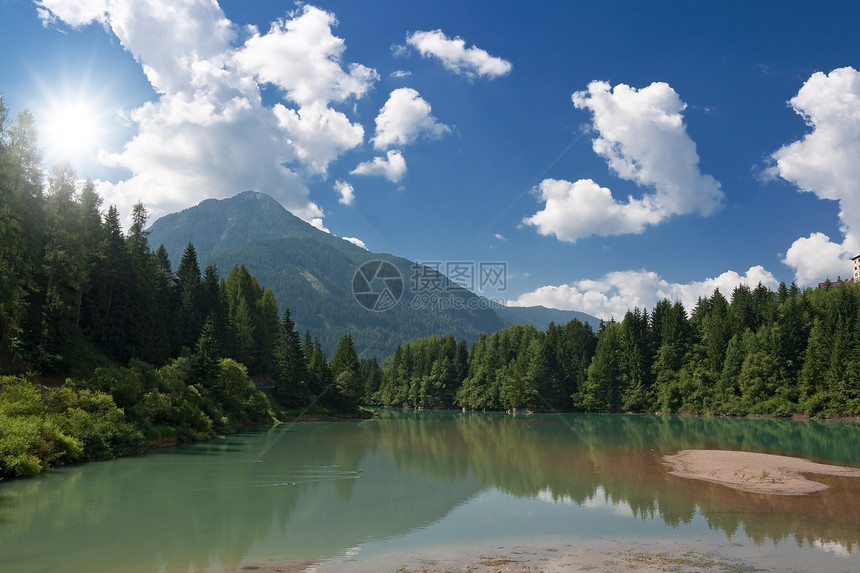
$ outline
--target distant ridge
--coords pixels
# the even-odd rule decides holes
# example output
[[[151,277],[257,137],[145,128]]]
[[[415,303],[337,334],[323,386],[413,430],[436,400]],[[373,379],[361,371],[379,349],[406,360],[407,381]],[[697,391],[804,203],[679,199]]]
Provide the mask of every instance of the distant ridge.
[[[541,306],[521,307],[514,307],[506,306],[496,308],[496,312],[505,327],[521,324],[529,324],[544,331],[552,321],[557,324],[564,324],[574,319],[590,324],[595,331],[599,330],[601,319],[583,312],[549,308]]]
[[[193,207],[159,218],[150,228],[150,243],[155,247],[164,243],[175,271],[188,242],[194,244],[201,270],[210,263],[216,264],[222,277],[226,277],[234,265],[244,264],[263,286],[273,289],[281,311],[289,307],[300,332],[308,331],[319,338],[329,353],[345,333],[351,333],[358,352],[363,356],[387,357],[401,344],[429,336],[450,334],[471,343],[482,333],[491,333],[514,324],[531,324],[543,330],[550,322],[565,323],[576,318],[598,326],[599,320],[583,313],[535,307],[522,308],[494,307],[470,291],[458,287],[443,277],[446,297],[457,303],[446,309],[415,306],[409,280],[416,269],[414,262],[393,255],[370,252],[336,236],[319,230],[295,216],[269,195],[247,190],[227,200],[208,199]],[[399,271],[404,289],[401,300],[383,312],[368,310],[354,293],[358,269],[370,261],[385,261]]]

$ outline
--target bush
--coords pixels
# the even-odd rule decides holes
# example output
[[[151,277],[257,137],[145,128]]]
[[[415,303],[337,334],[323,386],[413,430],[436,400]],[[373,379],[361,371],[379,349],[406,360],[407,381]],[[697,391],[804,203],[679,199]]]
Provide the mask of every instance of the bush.
[[[49,412],[55,413],[61,417],[64,428],[81,441],[84,448],[83,455],[84,459],[108,459],[142,452],[145,446],[143,433],[127,421],[124,412],[116,406],[113,396],[102,392],[76,389],[73,384],[67,382],[64,386],[50,393],[45,400]]]
[[[63,418],[47,411],[43,402],[41,393],[30,381],[24,378],[5,376],[0,378],[0,475],[13,476],[23,476],[37,474],[63,463],[77,460],[83,456],[84,450],[81,441],[65,430]]]

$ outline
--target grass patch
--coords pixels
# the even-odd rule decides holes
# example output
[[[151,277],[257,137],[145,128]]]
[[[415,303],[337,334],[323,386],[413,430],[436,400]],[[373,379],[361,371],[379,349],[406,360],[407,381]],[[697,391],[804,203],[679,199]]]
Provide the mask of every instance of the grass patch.
[[[504,558],[482,558],[482,560],[478,561],[478,564],[483,565],[489,567],[493,567],[518,563],[516,560]]]

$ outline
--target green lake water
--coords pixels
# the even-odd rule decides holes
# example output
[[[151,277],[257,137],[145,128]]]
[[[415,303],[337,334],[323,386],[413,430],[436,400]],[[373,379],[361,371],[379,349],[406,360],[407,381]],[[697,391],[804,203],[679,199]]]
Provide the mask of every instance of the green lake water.
[[[379,419],[349,422],[307,422],[256,430],[208,443],[176,447],[139,457],[64,468],[38,478],[0,482],[0,572],[161,572],[266,570],[359,570],[365,562],[382,557],[393,563],[413,552],[456,547],[613,542],[620,548],[644,540],[695,543],[757,567],[779,570],[860,571],[860,479],[820,477],[831,488],[805,496],[777,496],[741,492],[718,485],[669,475],[660,457],[687,448],[735,449],[802,456],[817,461],[860,467],[860,425],[828,422],[627,415],[529,415],[381,411]]]

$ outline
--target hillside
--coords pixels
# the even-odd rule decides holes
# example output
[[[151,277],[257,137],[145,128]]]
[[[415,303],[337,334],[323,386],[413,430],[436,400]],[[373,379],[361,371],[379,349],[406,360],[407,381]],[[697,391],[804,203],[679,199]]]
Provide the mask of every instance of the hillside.
[[[213,262],[224,277],[235,264],[244,264],[262,285],[272,289],[282,310],[289,307],[300,332],[308,329],[330,353],[343,334],[352,333],[359,355],[385,357],[392,353],[398,344],[433,335],[451,334],[470,343],[481,333],[491,333],[511,324],[528,323],[544,329],[549,321],[566,322],[575,317],[597,324],[597,319],[576,313],[542,308],[491,308],[486,300],[449,282],[447,278],[426,267],[416,267],[412,261],[388,254],[372,253],[334,235],[320,231],[292,214],[267,194],[248,191],[224,200],[207,200],[194,207],[158,219],[150,229],[150,244],[165,244],[175,269],[189,241],[194,243],[201,269]],[[415,292],[416,276],[437,278],[446,309],[428,303],[424,292]],[[393,298],[380,297],[381,292]]]
[[[541,306],[523,307],[506,307],[496,307],[496,312],[505,327],[521,324],[530,325],[542,330],[546,329],[552,321],[557,324],[564,324],[574,319],[590,324],[595,332],[599,329],[601,320],[584,312],[554,309]]]

